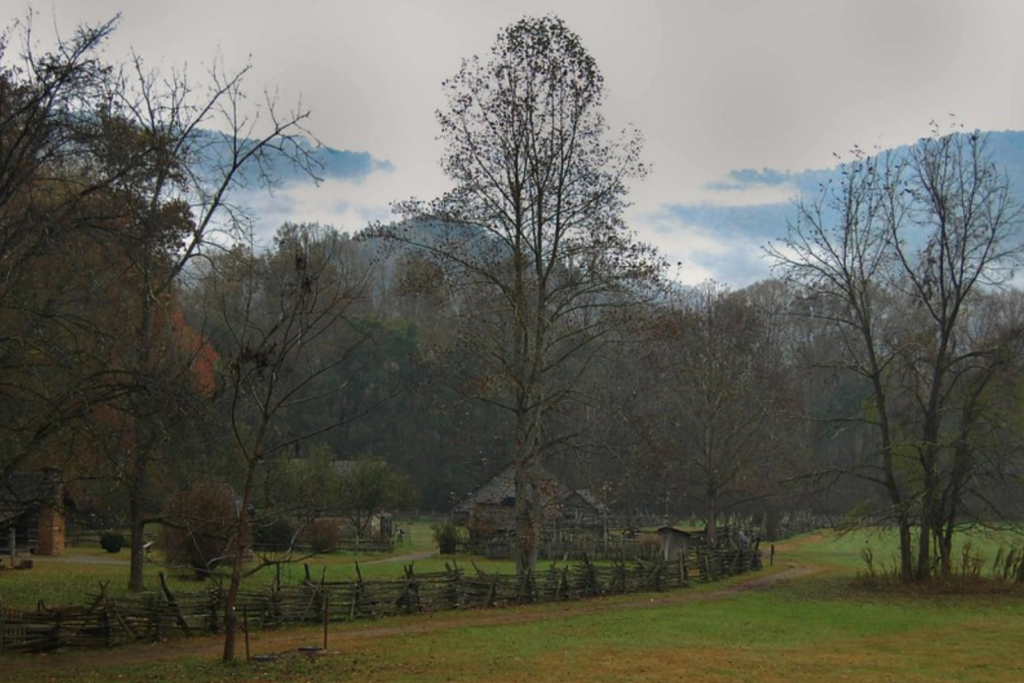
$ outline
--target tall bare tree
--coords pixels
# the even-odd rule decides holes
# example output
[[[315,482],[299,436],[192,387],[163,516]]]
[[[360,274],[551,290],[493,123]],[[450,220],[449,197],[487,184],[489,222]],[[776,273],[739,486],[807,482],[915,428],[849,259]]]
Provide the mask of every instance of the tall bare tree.
[[[238,229],[248,217],[232,200],[233,191],[248,184],[272,184],[269,168],[273,161],[287,160],[312,173],[313,169],[302,125],[309,112],[299,107],[283,113],[270,97],[262,109],[247,107],[244,83],[249,67],[229,72],[219,62],[209,71],[205,84],[195,85],[185,73],[173,73],[169,78],[148,69],[137,56],[111,84],[103,117],[110,122],[113,135],[107,137],[110,155],[116,161],[126,154],[139,155],[146,161],[139,172],[125,178],[125,193],[132,201],[124,201],[130,226],[123,241],[138,309],[134,351],[127,369],[132,378],[131,403],[125,408],[135,419],[133,450],[126,477],[130,493],[131,552],[132,567],[129,588],[142,589],[142,545],[147,513],[146,487],[151,460],[166,443],[169,417],[161,378],[173,374],[160,367],[161,359],[155,357],[158,316],[157,303],[170,298],[184,268],[199,253],[213,231]],[[134,135],[141,143],[133,147],[123,143]]]
[[[500,31],[488,57],[466,59],[458,73],[443,84],[448,105],[437,114],[446,148],[441,164],[456,188],[430,204],[411,202],[399,206],[407,221],[381,230],[390,238],[417,247],[441,267],[451,286],[468,288],[462,300],[467,320],[463,337],[479,361],[472,371],[475,396],[505,409],[513,417],[507,448],[515,469],[516,562],[520,572],[536,566],[542,513],[537,483],[541,462],[556,440],[547,431],[546,417],[553,406],[579,397],[576,377],[587,368],[589,354],[606,339],[617,308],[659,274],[661,264],[649,248],[634,241],[623,221],[628,179],[644,175],[639,134],[611,137],[601,113],[604,81],[594,60],[560,18],[526,18]]]
[[[217,61],[198,86],[185,72],[162,74],[149,70],[137,56],[121,67],[103,63],[98,48],[116,26],[117,19],[95,27],[83,27],[51,52],[38,52],[27,27],[22,58],[13,61],[5,43],[0,46],[0,233],[0,317],[18,319],[0,347],[4,365],[3,401],[4,473],[44,448],[53,448],[53,438],[102,405],[128,416],[133,435],[120,440],[130,457],[120,459],[131,508],[131,590],[142,589],[142,550],[148,503],[146,495],[152,459],[167,443],[179,379],[189,374],[189,354],[166,354],[178,277],[216,229],[232,228],[242,213],[232,202],[232,191],[245,184],[271,184],[270,157],[285,158],[312,172],[302,124],[308,114],[301,106],[285,113],[269,96],[262,106],[249,104],[243,87],[249,68],[231,71]],[[45,288],[45,277],[63,267],[73,272],[79,266],[90,300],[64,286]],[[172,355],[185,364],[168,369]],[[83,254],[107,254],[87,262]]]
[[[102,350],[85,338],[92,324],[81,313],[93,303],[96,291],[81,273],[96,269],[80,226],[94,211],[83,200],[87,190],[97,185],[76,169],[90,154],[88,139],[95,134],[96,122],[73,114],[79,104],[96,101],[108,76],[96,53],[117,22],[81,28],[73,38],[44,53],[32,41],[29,22],[22,25],[23,46],[19,55],[8,41],[19,33],[11,29],[0,36],[0,478],[6,475],[48,446],[58,434],[88,413],[94,405],[120,393],[120,387],[106,371]]]

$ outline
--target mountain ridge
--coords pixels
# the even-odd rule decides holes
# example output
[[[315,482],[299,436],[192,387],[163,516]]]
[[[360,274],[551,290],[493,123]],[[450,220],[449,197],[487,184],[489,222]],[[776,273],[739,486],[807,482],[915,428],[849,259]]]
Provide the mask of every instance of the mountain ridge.
[[[767,167],[760,169],[747,168],[730,171],[724,178],[707,184],[704,188],[731,198],[744,192],[766,187],[788,187],[793,190],[788,199],[776,202],[744,204],[705,202],[669,204],[666,208],[682,227],[673,237],[698,243],[697,237],[710,238],[725,248],[691,251],[688,257],[691,264],[702,271],[727,274],[716,278],[733,286],[742,287],[755,281],[771,277],[770,266],[763,258],[763,248],[767,242],[784,237],[790,223],[796,215],[794,204],[802,196],[810,197],[816,195],[824,184],[839,178],[843,160],[830,168],[789,171]],[[993,163],[1005,173],[1016,200],[1024,205],[1024,131],[978,131],[986,137],[987,150]],[[890,152],[898,156],[909,151],[913,145],[909,144],[876,151],[870,158]]]

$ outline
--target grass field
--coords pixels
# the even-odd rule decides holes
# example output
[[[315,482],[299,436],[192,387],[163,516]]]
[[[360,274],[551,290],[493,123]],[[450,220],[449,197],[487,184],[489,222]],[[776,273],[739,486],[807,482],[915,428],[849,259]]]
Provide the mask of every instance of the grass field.
[[[108,594],[115,598],[127,594],[128,556],[127,549],[113,555],[97,547],[69,548],[61,558],[32,557],[34,568],[28,571],[5,571],[0,577],[0,604],[8,608],[34,609],[40,599],[49,607],[84,604],[87,595],[97,593],[100,583],[106,583]],[[402,523],[406,531],[404,544],[396,547],[392,555],[343,553],[316,556],[293,564],[281,565],[282,583],[293,584],[300,582],[305,576],[305,564],[310,565],[310,574],[318,580],[324,570],[326,578],[333,581],[354,580],[357,576],[356,564],[364,579],[396,579],[402,576],[402,557],[412,555],[431,555],[435,550],[429,522]],[[198,591],[214,581],[197,581],[188,570],[166,570],[158,560],[145,565],[144,573],[147,590],[159,590],[158,573],[165,571],[171,591]],[[268,584],[276,579],[275,570],[269,566],[246,579],[249,586]],[[426,572],[444,569],[445,560],[429,558],[413,561],[416,571]],[[498,570],[514,571],[514,564],[482,561],[482,565]]]
[[[816,534],[778,546],[774,566],[758,574],[689,590],[511,609],[438,614],[332,626],[328,651],[317,659],[293,654],[300,645],[319,645],[322,633],[314,629],[252,634],[253,652],[285,654],[274,664],[241,664],[225,667],[216,662],[220,642],[215,638],[196,638],[102,652],[66,652],[43,656],[0,656],[5,681],[193,681],[197,683],[228,681],[479,681],[544,683],[550,681],[808,681],[977,681],[998,683],[1024,680],[1024,662],[1019,653],[1024,624],[1024,591],[1020,586],[989,582],[907,589],[886,581],[870,583],[854,577],[863,567],[859,550],[867,543],[879,558],[893,551],[884,537],[859,534],[838,539]],[[745,591],[752,578],[759,586]]]

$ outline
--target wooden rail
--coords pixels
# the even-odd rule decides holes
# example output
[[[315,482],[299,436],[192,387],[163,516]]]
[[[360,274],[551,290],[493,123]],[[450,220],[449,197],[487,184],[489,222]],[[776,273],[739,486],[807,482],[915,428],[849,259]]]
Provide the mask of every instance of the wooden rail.
[[[690,581],[708,581],[760,568],[760,553],[755,549],[713,551],[701,548],[673,562],[660,559],[596,564],[586,558],[571,565],[550,568],[519,576],[465,570],[453,562],[442,572],[416,574],[410,564],[398,580],[327,582],[325,572],[316,580],[309,575],[299,585],[275,585],[264,591],[241,591],[236,608],[245,615],[248,628],[258,630],[294,625],[348,621],[411,613],[484,608],[588,598],[603,595],[669,590],[686,587]],[[15,652],[35,652],[66,648],[108,648],[131,642],[152,642],[166,638],[221,631],[223,627],[224,593],[217,589],[173,594],[162,580],[162,590],[116,600],[108,597],[105,584],[88,601],[87,606],[29,611],[9,610],[0,605],[0,657]]]

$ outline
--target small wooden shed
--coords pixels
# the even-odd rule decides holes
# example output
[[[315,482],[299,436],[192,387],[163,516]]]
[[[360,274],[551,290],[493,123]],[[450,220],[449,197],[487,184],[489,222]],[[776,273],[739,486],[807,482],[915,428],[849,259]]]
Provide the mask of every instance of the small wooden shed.
[[[661,539],[661,545],[664,559],[667,561],[675,560],[682,556],[688,556],[692,540],[695,535],[693,532],[674,526],[664,526],[657,529]]]

